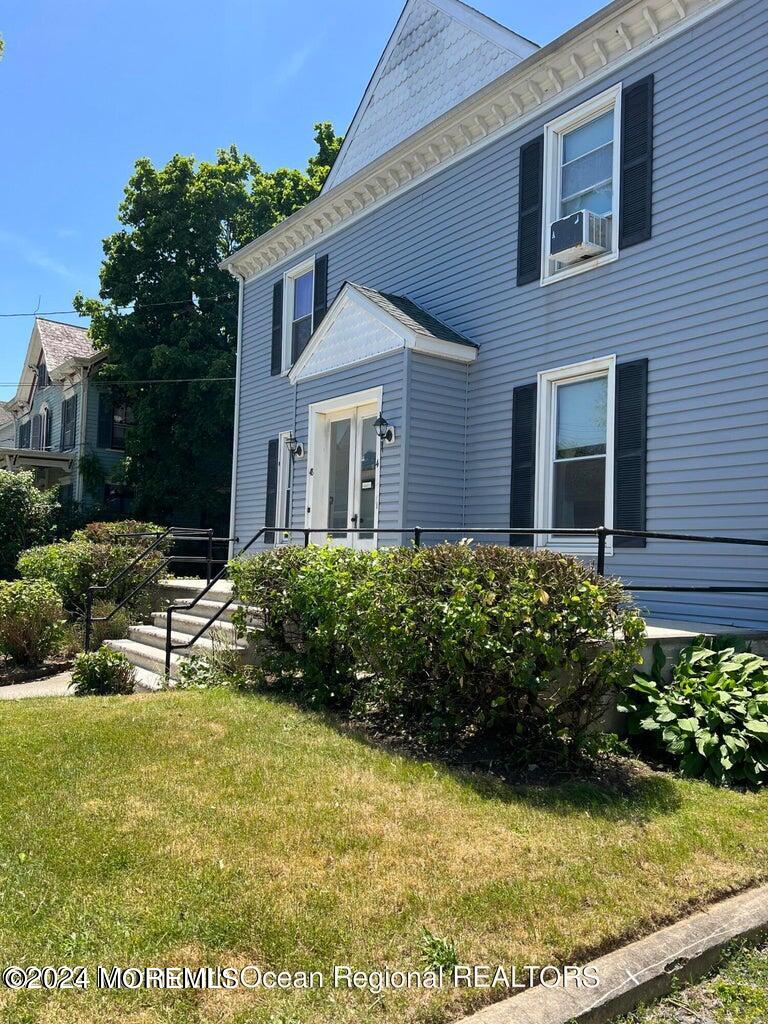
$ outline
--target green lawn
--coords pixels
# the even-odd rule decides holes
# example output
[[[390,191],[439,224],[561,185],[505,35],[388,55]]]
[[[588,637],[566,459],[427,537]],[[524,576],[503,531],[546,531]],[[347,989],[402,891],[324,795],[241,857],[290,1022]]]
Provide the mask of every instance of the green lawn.
[[[383,752],[296,709],[269,699],[211,691],[126,698],[35,700],[0,705],[0,964],[213,965],[328,970],[337,962],[365,969],[419,967],[423,929],[454,940],[461,962],[520,965],[579,961],[768,874],[768,795],[740,794],[646,772],[627,795],[613,795],[585,782],[518,789]],[[307,992],[105,992],[91,988],[84,992],[14,993],[0,989],[0,1020],[5,1024],[89,1022],[303,1024],[445,1021],[489,998],[481,992],[350,992],[328,988]]]
[[[768,1020],[768,945],[761,948],[743,948],[734,950],[716,975],[698,985],[689,988],[652,1007],[624,1019],[621,1024],[688,1024],[701,1020],[718,1024],[766,1024]]]

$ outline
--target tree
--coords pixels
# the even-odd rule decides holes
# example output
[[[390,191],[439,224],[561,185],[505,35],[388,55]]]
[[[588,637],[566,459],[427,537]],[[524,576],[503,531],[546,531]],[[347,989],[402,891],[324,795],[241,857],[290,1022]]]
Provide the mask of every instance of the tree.
[[[155,168],[149,159],[138,159],[118,214],[122,229],[105,239],[99,300],[75,296],[75,309],[91,319],[90,334],[96,346],[109,352],[97,375],[110,386],[115,398],[131,405],[134,424],[127,437],[122,481],[133,490],[136,513],[145,518],[226,529],[228,522],[237,321],[237,287],[230,275],[217,269],[219,261],[316,197],[341,143],[328,122],[315,125],[316,152],[305,170],[287,169],[265,172],[254,159],[233,147],[219,152],[215,162],[198,162],[191,156],[176,155],[162,168]]]
[[[17,559],[23,550],[34,545],[43,544],[53,539],[59,506],[53,491],[43,492],[36,487],[33,474],[29,472],[12,473],[0,470],[0,579],[10,578],[15,574]]]

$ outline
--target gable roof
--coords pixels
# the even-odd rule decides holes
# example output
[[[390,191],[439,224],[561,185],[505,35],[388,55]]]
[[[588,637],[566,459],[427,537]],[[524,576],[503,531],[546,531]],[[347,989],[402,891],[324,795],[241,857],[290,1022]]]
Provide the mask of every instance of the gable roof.
[[[65,373],[72,369],[71,360],[95,361],[104,354],[95,349],[87,334],[87,328],[42,318],[36,316],[20,373],[16,394],[7,404],[16,411],[25,407],[29,402],[33,393],[36,373],[35,369],[42,353],[49,374],[54,377],[60,372]]]
[[[13,422],[14,418],[11,412],[7,408],[4,402],[0,402],[0,428],[8,424]]]
[[[474,361],[478,353],[478,346],[409,299],[385,293],[350,282],[345,282],[289,374],[290,383],[337,371],[342,368],[405,348],[433,356],[465,363]]]
[[[75,357],[88,358],[96,354],[96,350],[87,335],[87,328],[80,327],[75,325],[45,319],[37,317],[35,322],[38,332],[48,371],[54,371],[68,359]]]
[[[297,261],[315,251],[338,231],[487,146],[544,117],[547,112],[578,96],[656,47],[685,34],[696,25],[739,0],[645,0],[614,0],[403,140],[375,160],[223,259],[218,266],[237,278],[254,279],[289,259]]]
[[[538,49],[536,45],[458,0],[407,0],[404,8],[357,109],[323,191],[328,191],[420,128],[506,71]]]
[[[347,282],[350,287],[373,302],[385,313],[397,320],[410,331],[438,341],[445,341],[477,348],[477,345],[439,320],[422,307],[407,298],[377,291],[355,283]]]

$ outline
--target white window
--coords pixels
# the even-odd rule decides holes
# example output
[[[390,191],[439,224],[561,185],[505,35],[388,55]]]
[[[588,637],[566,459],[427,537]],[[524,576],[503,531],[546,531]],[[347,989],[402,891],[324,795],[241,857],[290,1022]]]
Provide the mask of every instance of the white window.
[[[293,471],[292,458],[286,442],[292,435],[290,431],[279,433],[276,513],[275,524],[278,529],[275,533],[275,544],[287,543],[290,539],[290,534],[281,533],[279,528],[286,529],[290,527],[292,481]]]
[[[617,85],[545,126],[544,147],[544,206],[542,222],[542,285],[577,274],[618,258],[618,235],[621,86]],[[568,265],[552,257],[550,250],[551,224],[582,210],[591,211],[608,221],[608,246],[605,252]]]
[[[282,372],[287,373],[303,351],[312,333],[313,326],[315,261],[314,256],[287,272],[284,277],[283,347]]]
[[[615,356],[539,373],[538,384],[536,483],[536,528],[585,529],[613,525],[613,463]],[[539,544],[576,552],[590,552],[596,549],[596,539],[575,534],[571,537],[540,535]]]

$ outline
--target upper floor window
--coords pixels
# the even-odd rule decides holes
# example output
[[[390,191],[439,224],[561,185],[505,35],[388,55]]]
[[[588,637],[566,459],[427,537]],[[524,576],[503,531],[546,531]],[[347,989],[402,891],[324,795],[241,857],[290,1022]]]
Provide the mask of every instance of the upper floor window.
[[[45,360],[41,358],[37,368],[37,387],[42,389],[48,387],[51,383]]]
[[[41,413],[41,448],[47,451],[51,449],[52,423],[52,418],[51,411],[47,406],[43,406]]]
[[[21,423],[19,427],[18,438],[18,445],[19,449],[29,449],[31,442],[31,420],[26,421]]]
[[[106,391],[102,391],[99,396],[99,416],[97,442],[99,448],[124,451],[126,446],[126,436],[133,424],[132,408],[125,400],[116,400]]]
[[[544,139],[544,194],[542,283],[579,273],[618,258],[619,181],[621,94],[620,86],[616,86],[546,125]]]
[[[285,275],[284,294],[283,366],[284,373],[294,364],[303,351],[313,331],[314,288],[315,278],[315,258],[311,259],[294,268]]]

